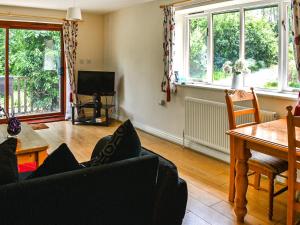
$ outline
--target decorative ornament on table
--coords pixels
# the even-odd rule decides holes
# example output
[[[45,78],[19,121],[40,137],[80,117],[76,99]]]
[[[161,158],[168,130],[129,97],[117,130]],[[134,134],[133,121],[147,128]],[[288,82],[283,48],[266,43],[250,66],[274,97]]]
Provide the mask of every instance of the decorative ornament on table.
[[[249,73],[251,72],[249,69],[246,61],[242,59],[238,59],[234,64],[230,61],[226,61],[223,65],[223,71],[228,74],[232,74],[232,84],[231,88],[234,89],[241,89],[244,85],[243,86],[244,75]]]
[[[9,116],[6,112],[4,108],[1,105],[0,108],[0,113],[1,111],[3,112],[5,117],[6,117],[7,125],[8,123],[7,129],[7,133],[8,131],[9,136],[14,136],[18,135],[21,131],[21,124],[19,120],[13,115],[11,116],[13,117],[9,117]]]

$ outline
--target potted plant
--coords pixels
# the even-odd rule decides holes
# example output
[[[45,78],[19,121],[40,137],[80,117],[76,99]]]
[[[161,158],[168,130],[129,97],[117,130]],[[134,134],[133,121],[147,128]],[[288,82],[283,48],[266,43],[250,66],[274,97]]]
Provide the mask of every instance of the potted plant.
[[[241,59],[238,59],[234,64],[230,61],[226,61],[223,65],[223,71],[228,74],[232,74],[232,84],[231,88],[234,89],[239,89],[243,87],[243,75],[246,74],[250,73],[250,71],[247,64],[245,60]]]

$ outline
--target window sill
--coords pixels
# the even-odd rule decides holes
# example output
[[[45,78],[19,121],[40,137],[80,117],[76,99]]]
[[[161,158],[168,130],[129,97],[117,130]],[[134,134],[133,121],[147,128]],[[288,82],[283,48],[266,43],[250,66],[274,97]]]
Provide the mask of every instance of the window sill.
[[[298,98],[298,93],[286,92],[272,91],[256,90],[257,95],[260,96],[265,96],[267,97],[280,99],[287,100],[297,100]],[[176,85],[180,87],[194,88],[205,89],[214,90],[223,91],[226,89],[230,89],[229,87],[213,85],[209,84],[199,83],[194,83],[188,82],[184,84],[177,83]]]

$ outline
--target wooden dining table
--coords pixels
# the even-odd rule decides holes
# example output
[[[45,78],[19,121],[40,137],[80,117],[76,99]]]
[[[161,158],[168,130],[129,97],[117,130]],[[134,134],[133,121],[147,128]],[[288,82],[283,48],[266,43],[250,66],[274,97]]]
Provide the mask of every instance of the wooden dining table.
[[[227,131],[227,134],[231,136],[231,141],[233,141],[235,152],[236,158],[236,162],[235,169],[236,167],[235,186],[236,190],[235,194],[234,205],[234,210],[236,215],[239,222],[244,222],[244,219],[247,213],[247,202],[246,197],[248,185],[248,161],[251,156],[251,151],[256,151],[280,158],[286,160],[288,159],[288,145],[287,126],[286,119],[281,119],[273,121],[249,126],[235,129]],[[296,136],[300,138],[300,129],[296,127]],[[298,156],[300,161],[300,151]]]

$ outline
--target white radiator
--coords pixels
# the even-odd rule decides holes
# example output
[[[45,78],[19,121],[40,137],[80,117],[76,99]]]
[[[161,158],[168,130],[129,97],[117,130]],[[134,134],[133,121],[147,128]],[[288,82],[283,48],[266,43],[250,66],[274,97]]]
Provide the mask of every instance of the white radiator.
[[[225,153],[229,153],[229,137],[225,133],[229,128],[227,111],[226,104],[217,102],[210,101],[188,97],[185,97],[185,123],[184,138],[191,141],[207,146]],[[262,122],[272,121],[278,118],[277,112],[261,111],[261,116]],[[253,115],[245,115],[237,118],[237,124],[249,122],[253,122]],[[235,109],[243,109],[243,107],[238,107]]]

